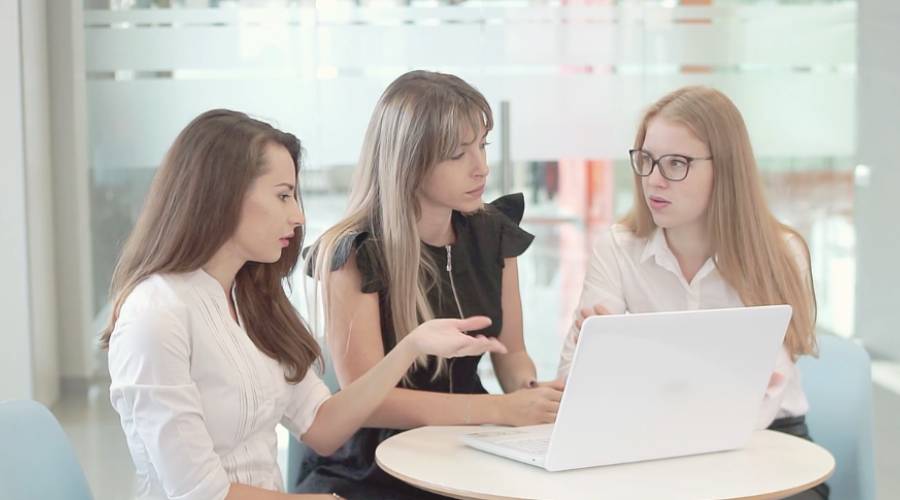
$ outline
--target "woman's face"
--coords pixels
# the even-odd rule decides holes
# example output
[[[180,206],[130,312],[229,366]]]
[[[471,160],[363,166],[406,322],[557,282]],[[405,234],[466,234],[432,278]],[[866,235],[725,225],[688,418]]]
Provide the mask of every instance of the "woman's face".
[[[681,181],[672,181],[662,177],[658,163],[650,175],[641,178],[645,201],[656,225],[666,229],[674,229],[687,225],[704,222],[713,186],[713,163],[709,160],[698,160],[690,163],[687,176]],[[686,126],[657,117],[650,121],[642,149],[658,160],[661,156],[675,154],[693,158],[707,158],[711,155],[708,146],[694,135]]]
[[[288,246],[295,235],[295,229],[303,223],[305,219],[295,195],[296,179],[293,159],[285,147],[275,143],[271,143],[265,148],[263,173],[253,183],[245,196],[237,229],[231,240],[233,246],[244,260],[265,263],[272,263],[279,260],[283,249]]]
[[[473,212],[481,208],[483,203],[482,196],[485,190],[489,169],[486,162],[485,143],[485,131],[482,127],[476,131],[466,125],[461,132],[461,144],[449,159],[439,162],[427,175],[420,189],[419,196],[420,204],[460,211],[464,213]]]

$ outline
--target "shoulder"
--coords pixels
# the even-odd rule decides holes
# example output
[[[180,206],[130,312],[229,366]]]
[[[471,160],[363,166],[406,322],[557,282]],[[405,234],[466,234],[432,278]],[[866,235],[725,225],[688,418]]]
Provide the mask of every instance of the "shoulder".
[[[119,316],[145,315],[149,313],[159,313],[177,317],[183,317],[189,309],[188,304],[192,298],[192,292],[198,287],[191,278],[190,273],[183,274],[154,274],[146,278],[136,285],[124,300],[122,304]]]
[[[477,244],[485,249],[494,248],[497,252],[496,257],[499,263],[506,258],[516,257],[522,254],[532,243],[534,236],[520,227],[524,212],[524,196],[520,193],[502,196],[490,203],[484,205],[483,209],[476,213],[466,217],[470,231]]]
[[[135,286],[122,303],[116,321],[114,330],[110,340],[111,347],[123,343],[132,349],[153,350],[164,344],[184,344],[190,322],[190,312],[194,303],[198,286],[189,272],[182,274],[155,274],[146,278]]]
[[[796,231],[790,228],[785,227],[782,234],[790,257],[801,272],[805,274],[809,274],[810,262],[810,253],[809,248],[804,238]]]
[[[384,289],[385,275],[377,238],[368,231],[352,231],[338,237],[332,247],[328,275],[321,278],[333,280],[345,284],[352,284],[359,280],[359,289],[364,293],[373,293]],[[316,266],[316,250],[313,250],[309,258],[309,275]]]
[[[524,195],[520,192],[499,197],[490,203],[484,205],[483,213],[487,216],[493,218],[500,218],[500,220],[507,220],[517,225],[521,223],[524,213],[525,204],[524,203]]]
[[[610,257],[619,255],[636,260],[640,258],[649,242],[649,239],[637,236],[630,228],[622,224],[614,224],[600,231],[593,243],[594,253],[597,256]]]

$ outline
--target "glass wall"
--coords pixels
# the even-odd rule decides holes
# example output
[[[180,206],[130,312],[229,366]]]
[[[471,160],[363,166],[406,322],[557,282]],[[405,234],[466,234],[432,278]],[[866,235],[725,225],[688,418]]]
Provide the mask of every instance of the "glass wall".
[[[521,1],[194,1],[86,0],[84,22],[90,144],[95,310],[102,310],[115,257],[136,216],[155,168],[178,131],[196,114],[216,106],[238,109],[270,121],[302,138],[306,151],[301,181],[309,221],[308,236],[313,239],[340,216],[369,115],[381,91],[397,76],[413,68],[455,73],[479,88],[491,102],[497,122],[488,151],[492,172],[488,199],[506,192],[523,191],[527,200],[525,227],[538,238],[519,263],[527,342],[543,378],[553,376],[562,335],[566,332],[580,288],[592,234],[628,210],[631,202],[631,174],[625,159],[641,109],[668,91],[690,83],[715,86],[732,97],[744,114],[764,176],[769,199],[779,217],[798,228],[809,239],[820,309],[819,327],[845,336],[853,333],[854,248],[852,167],[855,154],[856,1]]]

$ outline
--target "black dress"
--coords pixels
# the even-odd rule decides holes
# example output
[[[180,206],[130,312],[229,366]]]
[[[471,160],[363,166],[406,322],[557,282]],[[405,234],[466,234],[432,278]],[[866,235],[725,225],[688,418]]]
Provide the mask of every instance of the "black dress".
[[[486,329],[470,333],[496,337],[502,329],[501,287],[504,258],[520,256],[530,245],[534,237],[519,227],[524,209],[524,198],[520,193],[499,198],[475,214],[452,213],[452,224],[456,237],[455,243],[449,247],[436,247],[423,244],[440,272],[439,284],[428,291],[428,299],[436,318],[454,318],[482,315],[490,317],[493,323]],[[415,488],[384,473],[374,461],[377,444],[402,431],[389,429],[365,428],[358,431],[339,450],[329,457],[321,457],[307,447],[300,465],[300,482],[295,491],[306,493],[336,493],[349,499],[403,499],[444,498]],[[377,258],[377,241],[367,232],[349,236],[338,244],[334,261],[334,269],[342,267],[354,250],[362,282],[361,288],[364,293],[378,293],[382,339],[385,352],[393,348],[396,342],[389,314],[389,290],[385,287],[386,278]],[[451,359],[446,374],[432,381],[432,375],[436,360],[429,357],[429,368],[410,371],[411,387],[402,383],[397,386],[433,392],[468,394],[486,394],[476,369],[481,355]],[[452,289],[448,270],[448,255],[453,279]]]

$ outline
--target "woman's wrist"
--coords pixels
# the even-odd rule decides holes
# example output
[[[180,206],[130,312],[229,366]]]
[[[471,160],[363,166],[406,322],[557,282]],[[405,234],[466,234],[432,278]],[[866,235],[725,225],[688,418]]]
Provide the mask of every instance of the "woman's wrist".
[[[499,425],[506,425],[507,421],[506,414],[506,408],[507,394],[502,394],[500,395],[489,395],[488,398],[487,422],[484,423]]]
[[[397,352],[400,357],[404,360],[406,364],[412,364],[422,354],[412,333],[403,338],[390,352]]]

